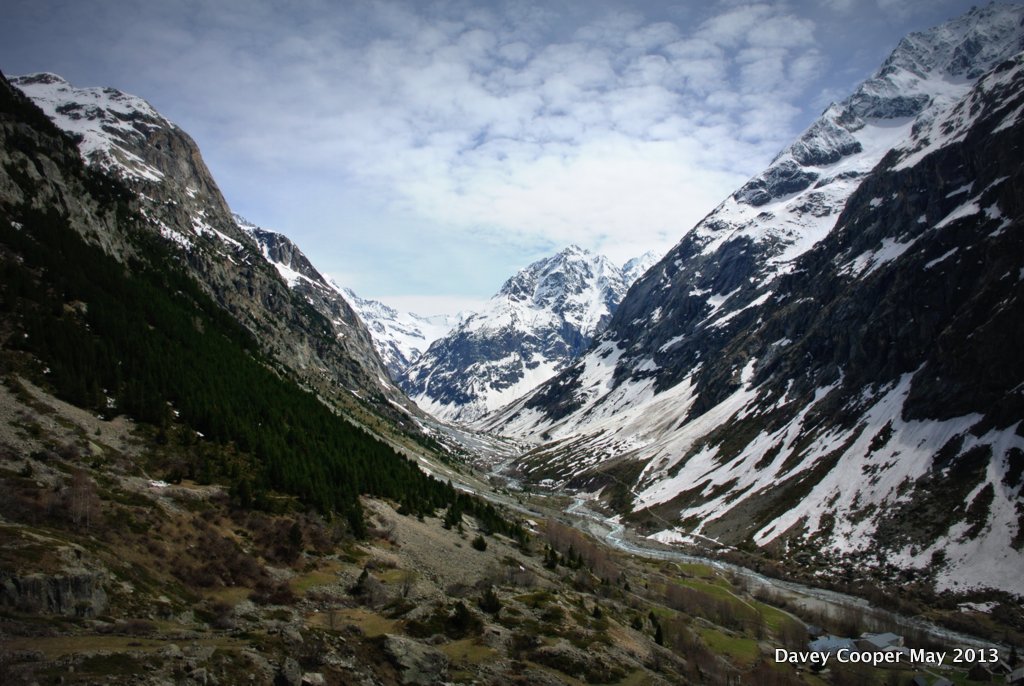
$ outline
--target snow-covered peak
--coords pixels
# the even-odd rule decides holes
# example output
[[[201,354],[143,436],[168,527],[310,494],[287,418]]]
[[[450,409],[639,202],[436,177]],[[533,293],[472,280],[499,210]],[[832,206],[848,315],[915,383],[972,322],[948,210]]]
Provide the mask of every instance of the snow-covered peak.
[[[444,336],[460,324],[464,317],[464,313],[424,316],[410,312],[402,312],[380,301],[361,297],[349,288],[341,286],[332,280],[328,280],[330,284],[344,297],[366,326],[374,340],[377,349],[393,378],[401,378],[407,368],[417,360],[430,346],[434,341]]]
[[[145,141],[154,129],[175,129],[176,127],[143,99],[112,88],[77,88],[60,76],[50,73],[39,73],[11,78],[11,83],[34,101],[58,127],[75,137],[82,157],[88,162],[103,169],[131,178],[157,182],[164,178],[165,174],[131,150]]]
[[[982,7],[975,7],[960,17],[928,30],[910,34],[902,40],[877,73],[875,78],[905,70],[925,79],[934,74],[971,80],[976,79],[995,65],[1024,48],[1019,29],[1024,13],[1022,5],[991,4]]]
[[[610,260],[573,244],[550,257],[536,261],[513,275],[479,311],[470,315],[442,339],[437,340],[407,372],[403,386],[420,407],[443,419],[469,422],[520,397],[561,370],[587,348],[593,338],[604,329],[631,283]]]
[[[481,327],[500,328],[510,321],[514,326],[517,322],[529,326],[536,319],[536,315],[527,315],[527,311],[544,312],[566,321],[588,336],[592,335],[603,326],[628,287],[620,270],[606,258],[574,245],[570,245],[552,257],[541,259],[521,270],[507,281],[481,312],[468,319]],[[524,315],[516,319],[515,313]]]
[[[710,214],[693,230],[707,255],[728,242],[740,239],[771,247],[763,278],[766,282],[830,232],[848,196],[888,152],[908,139],[912,131],[939,117],[968,93],[977,77],[1024,48],[1024,5],[990,5],[970,12],[941,26],[906,37],[877,71],[841,103],[833,104],[763,171],[752,178]]]
[[[626,261],[621,268],[624,280],[628,286],[636,281],[654,265],[659,261],[662,256],[654,251],[648,251],[637,257],[632,258]]]

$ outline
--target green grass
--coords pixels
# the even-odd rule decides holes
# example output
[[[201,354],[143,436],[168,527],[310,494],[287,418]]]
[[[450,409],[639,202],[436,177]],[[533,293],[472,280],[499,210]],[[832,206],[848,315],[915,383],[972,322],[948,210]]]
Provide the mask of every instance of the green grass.
[[[750,602],[760,611],[765,623],[766,627],[773,632],[777,632],[784,625],[788,622],[795,622],[796,620],[781,610],[772,606],[756,601]]]
[[[682,573],[692,577],[702,578],[707,579],[718,578],[718,574],[711,566],[700,563],[677,563],[676,566]]]
[[[711,650],[717,654],[728,656],[738,663],[748,665],[756,661],[760,654],[757,640],[732,636],[715,629],[705,627],[696,629],[701,637]]]
[[[294,578],[288,583],[293,592],[298,595],[303,595],[313,587],[334,584],[338,581],[336,573],[330,570],[318,569]]]
[[[514,598],[519,602],[534,608],[540,607],[554,600],[553,594],[550,591],[544,590],[534,592],[517,596]]]
[[[463,666],[475,666],[493,660],[498,653],[495,649],[479,643],[477,638],[467,638],[449,643],[440,647],[441,651],[450,659],[453,664]]]
[[[697,579],[679,579],[675,581],[680,585],[688,587],[705,594],[725,600],[734,601],[738,601],[729,588],[716,581],[705,581]]]
[[[360,629],[366,637],[374,637],[396,632],[397,623],[373,612],[358,608],[346,608],[333,611],[335,629],[339,629],[348,625],[354,625]],[[326,611],[307,616],[307,621],[310,626],[331,629],[331,611]]]

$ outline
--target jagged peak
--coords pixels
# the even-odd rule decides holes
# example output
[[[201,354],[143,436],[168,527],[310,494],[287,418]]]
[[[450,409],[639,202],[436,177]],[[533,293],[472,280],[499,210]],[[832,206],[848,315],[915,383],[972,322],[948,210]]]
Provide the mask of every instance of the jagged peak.
[[[638,279],[660,260],[662,255],[654,251],[647,251],[641,255],[629,259],[619,268],[628,286]]]
[[[568,286],[579,286],[580,282],[598,278],[622,280],[621,271],[607,257],[592,252],[575,244],[571,244],[554,255],[536,261],[523,268],[505,282],[494,299],[511,298],[517,300],[533,300],[538,306],[542,306],[540,301],[548,302],[553,298],[561,297]]]
[[[239,229],[243,232],[256,240],[259,245],[264,246],[270,243],[292,247],[297,247],[289,237],[282,233],[260,226],[236,213],[232,213],[232,217]]]
[[[16,83],[20,85],[45,84],[58,84],[71,85],[65,78],[57,74],[50,72],[38,72],[25,75],[12,77],[9,79],[11,83]]]
[[[998,5],[993,3],[981,8],[976,7],[964,15],[928,30],[912,33],[903,38],[878,70],[842,102],[831,104],[792,144],[781,151],[767,169],[756,175],[733,194],[732,199],[741,204],[759,207],[779,197],[806,189],[819,180],[818,167],[830,165],[864,150],[856,135],[871,119],[893,120],[918,116],[928,108],[948,106],[961,97],[971,83],[993,67],[1024,49],[1024,5]]]
[[[991,3],[982,7],[973,7],[966,13],[945,23],[926,30],[912,33],[903,38],[881,67],[876,76],[884,76],[899,68],[910,71],[923,78],[932,73],[975,79],[1011,54],[1024,48],[1019,28],[1024,15],[1024,6],[1015,4],[1001,4]]]
[[[556,257],[559,256],[592,255],[592,252],[574,243],[571,243],[556,254]]]
[[[255,230],[263,230],[258,225],[237,213],[232,213],[232,218],[241,230],[251,235]]]
[[[361,297],[350,288],[342,286],[332,279],[328,279],[328,283],[344,297],[348,302],[365,320],[368,314],[372,314],[376,318],[385,318],[392,319],[397,318],[400,314],[398,310],[378,300]]]

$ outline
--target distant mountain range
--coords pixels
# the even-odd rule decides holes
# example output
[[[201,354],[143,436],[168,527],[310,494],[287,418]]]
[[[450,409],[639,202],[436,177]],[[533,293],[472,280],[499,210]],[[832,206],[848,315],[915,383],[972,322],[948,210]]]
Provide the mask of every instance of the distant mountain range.
[[[468,316],[467,312],[426,316],[408,312],[401,312],[377,300],[362,298],[350,289],[331,282],[339,290],[367,326],[380,354],[393,378],[401,383],[408,368],[426,352],[433,342],[447,335]]]

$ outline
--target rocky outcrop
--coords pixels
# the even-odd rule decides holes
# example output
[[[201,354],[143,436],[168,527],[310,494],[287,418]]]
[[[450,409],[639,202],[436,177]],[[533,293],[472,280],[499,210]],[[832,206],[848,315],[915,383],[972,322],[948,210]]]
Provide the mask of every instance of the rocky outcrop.
[[[448,660],[444,654],[435,648],[420,643],[400,635],[386,635],[382,644],[386,655],[398,671],[400,682],[404,686],[430,686],[442,682],[447,674]]]
[[[60,574],[39,574],[15,575],[0,570],[0,606],[43,615],[59,615],[77,617],[95,617],[104,613],[108,604],[107,595],[103,587],[104,577],[101,573],[82,570]]]

